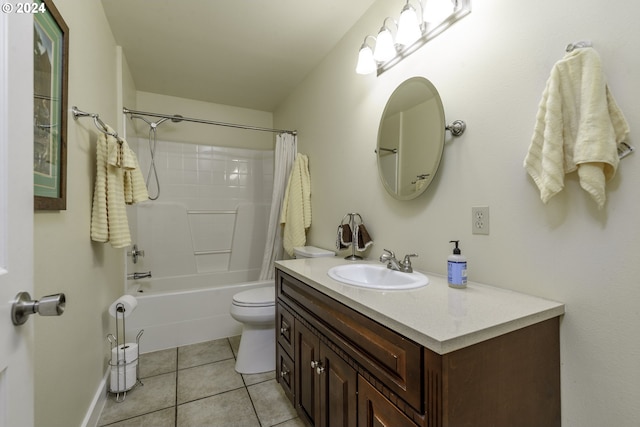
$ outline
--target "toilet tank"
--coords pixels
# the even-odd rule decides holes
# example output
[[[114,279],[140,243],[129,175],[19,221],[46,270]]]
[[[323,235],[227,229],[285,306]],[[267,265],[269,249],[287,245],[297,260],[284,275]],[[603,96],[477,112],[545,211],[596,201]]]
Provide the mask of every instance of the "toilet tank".
[[[335,256],[335,252],[327,250],[312,246],[304,246],[302,247],[295,247],[293,248],[296,259],[305,258],[326,257],[330,257]]]

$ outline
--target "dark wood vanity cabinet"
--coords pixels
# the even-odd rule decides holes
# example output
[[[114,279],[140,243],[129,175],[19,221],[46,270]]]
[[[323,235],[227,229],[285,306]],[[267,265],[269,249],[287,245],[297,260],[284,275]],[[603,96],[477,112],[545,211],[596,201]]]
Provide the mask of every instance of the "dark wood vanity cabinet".
[[[282,271],[276,269],[277,316],[276,335],[277,378],[285,392],[306,424],[315,427],[417,427],[456,427],[460,426],[535,427],[560,425],[559,326],[557,317],[444,355],[440,355],[385,327]]]

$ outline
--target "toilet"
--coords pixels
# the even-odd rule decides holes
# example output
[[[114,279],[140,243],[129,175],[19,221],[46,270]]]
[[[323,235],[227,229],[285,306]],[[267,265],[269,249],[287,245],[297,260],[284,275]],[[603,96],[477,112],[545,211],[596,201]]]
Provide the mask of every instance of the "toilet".
[[[243,374],[252,374],[266,372],[275,370],[275,285],[262,287],[240,292],[233,296],[230,314],[235,320],[243,324],[241,339],[235,366],[237,372]],[[334,252],[311,246],[294,247],[295,258],[309,258],[335,256]]]

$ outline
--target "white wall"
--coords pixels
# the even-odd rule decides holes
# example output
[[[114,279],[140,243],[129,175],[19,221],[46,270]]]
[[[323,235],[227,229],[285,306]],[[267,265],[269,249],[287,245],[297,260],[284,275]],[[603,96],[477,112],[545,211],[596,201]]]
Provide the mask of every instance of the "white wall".
[[[354,70],[359,48],[366,33],[374,35],[387,15],[397,17],[404,1],[379,0],[274,114],[275,127],[299,129],[299,151],[310,156],[313,219],[308,242],[328,249],[334,246],[336,227],[346,212],[360,212],[375,242],[371,255],[376,258],[384,247],[400,253],[419,252],[414,264],[419,269],[444,274],[451,239],[460,239],[463,253],[469,257],[469,277],[473,280],[566,302],[566,313],[561,325],[563,426],[637,425],[640,414],[640,371],[638,367],[640,312],[639,262],[640,238],[637,215],[640,204],[640,155],[636,153],[622,161],[616,178],[608,184],[608,203],[600,212],[573,176],[567,177],[566,188],[546,205],[540,201],[538,191],[521,166],[531,139],[538,104],[551,68],[562,57],[567,43],[591,39],[601,56],[610,87],[632,128],[631,143],[639,147],[640,107],[636,99],[640,89],[640,54],[635,44],[640,35],[636,20],[640,5],[622,1],[570,0],[563,2],[548,0],[527,4],[505,0],[473,1],[473,13],[381,77],[357,75]],[[446,144],[441,167],[430,188],[417,201],[399,202],[387,195],[378,178],[375,153],[377,125],[388,97],[403,80],[418,75],[430,79],[440,91],[448,123],[458,118],[468,122],[466,134]],[[490,205],[490,236],[471,235],[471,206]]]

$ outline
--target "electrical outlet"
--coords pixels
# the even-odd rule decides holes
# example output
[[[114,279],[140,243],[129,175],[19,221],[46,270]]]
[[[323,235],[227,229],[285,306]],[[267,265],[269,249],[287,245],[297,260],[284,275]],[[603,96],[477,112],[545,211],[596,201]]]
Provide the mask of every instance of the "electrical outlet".
[[[477,206],[472,208],[472,234],[489,235],[489,206]]]

